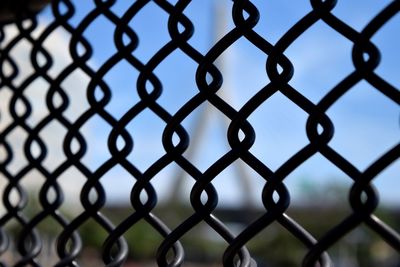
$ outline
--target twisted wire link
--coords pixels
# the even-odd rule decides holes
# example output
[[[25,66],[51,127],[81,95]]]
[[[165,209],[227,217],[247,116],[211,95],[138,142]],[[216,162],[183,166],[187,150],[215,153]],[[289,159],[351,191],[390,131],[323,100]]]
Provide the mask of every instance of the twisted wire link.
[[[2,143],[5,144],[8,156],[2,166],[2,170],[8,180],[6,187],[3,194],[3,201],[4,205],[7,210],[7,214],[1,218],[1,225],[3,226],[12,219],[15,219],[22,228],[17,241],[17,250],[21,258],[14,266],[25,266],[29,264],[33,266],[40,266],[37,262],[35,258],[39,253],[41,248],[41,241],[37,230],[29,227],[29,221],[24,214],[24,208],[26,207],[28,198],[26,190],[22,187],[20,183],[25,176],[31,171],[36,168],[35,160],[42,161],[46,154],[46,149],[43,141],[37,136],[31,136],[29,135],[33,130],[26,122],[32,111],[29,101],[24,94],[24,90],[40,75],[38,73],[34,73],[25,78],[18,87],[14,85],[13,80],[18,77],[18,66],[9,54],[13,47],[22,40],[29,39],[32,33],[37,27],[37,19],[31,16],[26,23],[17,22],[16,25],[20,34],[7,45],[4,49],[7,55],[2,52],[2,68],[4,68],[4,61],[10,63],[12,69],[11,73],[7,78],[2,71],[1,77],[2,83],[13,91],[13,95],[10,101],[9,109],[13,122],[2,132]],[[25,156],[28,160],[28,164],[24,166],[14,175],[7,171],[7,164],[10,163],[13,153],[5,140],[10,132],[17,129],[25,131],[28,135],[28,140],[20,140],[24,145],[24,152]],[[40,154],[33,156],[30,150],[30,143],[36,142]],[[17,192],[17,204],[12,198],[12,192]],[[17,103],[24,105],[21,113],[21,106],[17,107]],[[22,158],[15,157],[14,160],[22,160]]]
[[[327,114],[328,110],[360,81],[365,81],[396,104],[400,104],[400,91],[375,72],[380,62],[380,50],[370,39],[400,11],[400,0],[395,0],[382,10],[359,32],[332,14],[338,0],[310,0],[312,9],[297,22],[273,45],[255,30],[260,17],[259,9],[249,0],[234,0],[232,10],[233,28],[203,55],[189,42],[196,28],[190,18],[184,14],[192,0],[179,0],[174,4],[166,0],[138,0],[133,2],[120,17],[111,10],[117,0],[94,0],[95,5],[75,27],[70,24],[75,11],[74,4],[69,0],[53,0],[52,5],[53,20],[37,39],[31,35],[37,26],[36,17],[28,18],[29,23],[16,22],[19,34],[0,49],[0,88],[10,88],[13,94],[9,106],[12,121],[0,134],[0,145],[5,152],[0,170],[8,182],[2,197],[7,212],[0,220],[0,255],[10,249],[9,235],[2,228],[14,219],[23,228],[16,247],[21,257],[15,266],[40,266],[37,259],[41,249],[41,239],[36,229],[39,224],[49,217],[55,220],[63,229],[57,240],[58,266],[78,266],[77,259],[82,248],[81,240],[77,232],[86,221],[93,220],[109,234],[103,242],[102,260],[106,266],[122,266],[128,255],[128,246],[123,234],[143,220],[164,238],[157,250],[156,259],[159,266],[183,266],[184,250],[180,240],[199,223],[204,222],[228,244],[221,258],[224,266],[256,266],[245,245],[274,222],[279,223],[308,249],[303,261],[302,266],[332,266],[327,251],[348,233],[363,223],[395,249],[400,251],[400,235],[373,213],[379,204],[378,193],[372,184],[375,177],[400,157],[400,143],[395,145],[363,171],[356,168],[351,162],[329,145],[334,135],[334,122]],[[285,178],[317,153],[343,171],[353,182],[349,194],[350,214],[318,239],[285,213],[290,204],[290,194],[285,184]],[[322,22],[353,44],[352,55],[354,70],[337,84],[316,105],[303,95],[300,88],[295,88],[289,84],[296,68],[284,52],[318,22]],[[309,115],[305,127],[309,142],[294,154],[276,170],[272,171],[263,160],[249,152],[256,139],[256,131],[247,119],[277,92],[281,94]],[[218,205],[218,193],[213,184],[214,179],[237,160],[241,160],[265,180],[261,198],[265,211],[236,236],[227,226],[213,214]],[[270,81],[255,93],[238,111],[217,94],[223,84],[223,75],[214,62],[242,37],[267,56],[265,72]],[[183,155],[191,144],[190,135],[182,125],[184,120],[205,103],[212,105],[221,114],[230,120],[227,137],[230,149],[203,172]],[[189,197],[193,213],[172,230],[152,210],[157,206],[157,192],[151,183],[153,178],[171,164],[176,164],[195,181]],[[198,91],[172,115],[158,101],[163,92],[163,81],[154,73],[158,66],[176,51],[180,51],[198,66],[195,79]],[[143,172],[127,158],[134,149],[134,139],[126,127],[145,111],[150,111],[165,123],[162,140],[165,153]],[[150,2],[168,15],[168,31],[170,38],[145,64],[134,55],[141,38],[129,24]],[[130,197],[132,212],[116,226],[100,212],[106,201],[106,194],[100,180],[114,167],[122,167],[135,181]],[[126,62],[139,74],[136,87],[139,98],[121,118],[117,119],[105,109],[112,99],[112,90],[105,80],[105,76],[122,61]],[[112,127],[107,144],[111,156],[92,172],[82,161],[88,147],[81,130],[93,117],[98,117]],[[115,53],[96,69],[88,66],[94,50],[85,36],[86,31],[100,17],[105,18],[115,27],[114,34]],[[79,195],[84,211],[69,221],[59,211],[64,195],[57,180],[65,172],[73,166],[87,179]],[[70,101],[61,83],[76,70],[80,70],[92,79],[86,89],[89,106],[73,123],[63,115]],[[68,130],[62,144],[66,159],[50,172],[43,164],[48,149],[39,135],[53,122],[58,122]],[[60,28],[72,35],[68,50],[73,60],[53,79],[48,73],[53,63],[53,55],[43,47],[43,43]],[[45,97],[49,113],[32,128],[26,122],[32,112],[32,107],[24,92],[37,79],[44,79],[50,86]],[[27,203],[27,194],[20,183],[32,170],[38,171],[46,179],[39,193],[40,211],[29,220],[23,213]],[[35,72],[22,81],[20,85],[15,84],[20,67],[11,52],[18,43],[25,40],[32,45],[30,60]],[[29,134],[24,143],[24,154],[29,163],[15,174],[9,171],[9,164],[17,158],[7,137],[17,128]],[[5,38],[6,32],[0,26],[0,44]],[[18,202],[12,201],[12,192],[17,192]],[[50,191],[55,192],[55,198],[49,199]],[[55,97],[61,98],[61,103],[56,103]],[[96,195],[96,199],[88,198],[92,193]],[[24,110],[16,109],[19,102]],[[32,153],[35,145],[39,153]],[[146,201],[141,198],[145,193]],[[0,266],[7,266],[1,261]]]
[[[55,266],[79,266],[75,260],[82,246],[80,237],[76,231],[70,228],[69,223],[56,209],[61,205],[63,197],[62,191],[59,191],[56,198],[53,203],[45,203],[52,207],[52,215],[63,228],[64,230],[60,235],[57,244],[57,251],[59,258],[59,262]],[[69,105],[69,99],[61,87],[62,82],[75,70],[79,68],[79,63],[73,62],[65,67],[52,82],[46,100],[50,111],[66,129],[71,129],[74,124],[64,117],[62,113],[66,110]],[[58,26],[54,29],[64,28],[72,37],[74,30],[67,21],[74,15],[75,11],[74,7],[70,1],[61,1],[53,1],[51,8],[54,16],[54,25]],[[55,169],[52,175],[56,190],[60,189],[56,179],[64,172],[74,165],[75,159],[71,155],[72,139],[69,130],[63,142],[63,151],[67,155],[66,160]],[[74,152],[78,155],[82,153],[86,148],[84,139],[78,130],[72,134],[79,146]],[[53,101],[56,95],[60,96],[63,101],[56,107]],[[47,194],[47,190],[42,189],[41,195],[43,199],[41,202],[47,202],[45,198]],[[86,42],[78,37],[78,42]],[[44,33],[43,36],[49,36]],[[42,187],[46,188],[46,184]]]
[[[90,25],[94,21],[105,12],[106,9],[110,8],[115,1],[95,1],[96,7],[89,12],[83,20],[74,28],[66,22],[64,26],[69,32],[73,33],[70,45],[70,53],[75,65],[72,67],[80,69],[92,78],[87,89],[87,95],[90,106],[71,126],[65,139],[64,146],[64,151],[67,157],[73,160],[70,163],[78,169],[87,179],[81,191],[80,199],[84,209],[82,213],[77,216],[67,225],[59,236],[57,248],[58,253],[62,259],[58,262],[57,266],[74,266],[78,264],[74,261],[79,254],[81,247],[80,242],[70,249],[69,241],[74,238],[75,233],[81,225],[90,219],[92,219],[106,231],[109,233],[115,229],[110,220],[103,215],[100,211],[105,202],[106,198],[105,191],[99,181],[104,174],[113,167],[113,158],[103,163],[97,170],[93,171],[89,170],[81,161],[86,151],[87,147],[84,137],[79,133],[79,129],[88,121],[93,117],[97,115],[109,123],[112,127],[116,127],[116,121],[111,114],[107,113],[104,108],[111,98],[111,90],[102,78],[105,71],[113,61],[110,60],[100,67],[97,72],[90,67],[87,63],[92,54],[92,49],[90,44],[83,36],[85,31]],[[113,261],[106,266],[121,266],[127,255],[127,248],[126,241],[119,238],[117,244],[118,250],[114,256]],[[103,93],[101,100],[95,98],[95,91],[98,87]],[[128,132],[124,131],[123,136],[125,143],[129,145],[130,139]],[[89,199],[89,195],[93,189],[97,198],[93,200]],[[79,143],[79,148],[74,150],[72,146],[74,140]],[[72,11],[73,6],[70,1],[61,1],[65,4],[69,6]]]
[[[259,91],[239,110],[237,115],[230,125],[228,131],[228,141],[233,149],[237,149],[239,157],[250,167],[266,179],[267,182],[264,188],[262,197],[264,205],[268,213],[266,213],[246,228],[243,232],[239,234],[227,249],[224,254],[224,264],[228,266],[232,265],[235,253],[242,246],[262,230],[274,221],[278,222],[302,242],[305,246],[309,247],[317,241],[312,237],[313,236],[287,215],[284,212],[289,205],[290,199],[290,195],[282,182],[284,178],[298,166],[308,158],[306,154],[310,154],[309,149],[304,149],[299,152],[290,159],[275,172],[273,172],[251,153],[249,150],[254,141],[255,135],[252,131],[248,137],[249,139],[246,143],[246,138],[240,141],[239,136],[239,132],[246,119],[263,103],[276,92],[282,88],[282,82],[288,82],[293,74],[293,68],[290,62],[281,51],[277,50],[269,42],[265,40],[252,29],[257,23],[259,14],[254,5],[248,1],[235,1],[233,9],[233,18],[235,25],[243,31],[243,35],[253,44],[262,51],[268,55],[268,59],[272,59],[276,62],[272,63],[272,61],[267,62],[267,71],[272,81]],[[329,262],[329,257],[325,253],[321,258],[321,262],[322,266],[326,266]],[[278,65],[282,67],[282,72],[279,74],[274,71]],[[274,200],[273,195],[275,191],[279,195],[279,200]],[[244,18],[244,10],[248,16],[246,21]],[[251,24],[252,16],[254,22]]]
[[[182,52],[183,52],[196,62],[200,68],[203,63],[207,66],[203,68],[204,72],[200,75],[197,71],[197,83],[204,83],[206,74],[210,74],[213,78],[209,86],[213,88],[206,87],[193,97],[180,109],[175,114],[165,128],[163,135],[163,144],[166,151],[174,161],[196,181],[191,194],[191,204],[196,212],[184,221],[167,236],[159,248],[157,255],[157,261],[160,266],[176,266],[167,264],[166,256],[172,245],[199,223],[202,221],[206,222],[210,227],[229,243],[233,240],[234,236],[226,226],[219,220],[212,213],[218,202],[218,196],[216,191],[211,182],[219,172],[226,168],[225,163],[216,163],[203,173],[186,159],[182,155],[189,145],[189,137],[186,133],[181,131],[181,122],[197,108],[205,102],[210,101],[211,93],[214,97],[216,92],[222,84],[222,78],[221,74],[212,62],[216,59],[207,59],[208,55],[204,56],[191,46],[188,42],[194,31],[194,27],[191,22],[187,17],[182,14],[184,10],[191,1],[178,1],[169,19],[168,28],[172,41],[175,41]],[[238,253],[241,262],[241,266],[250,266],[251,262],[250,256],[246,248],[242,247]],[[207,195],[207,201],[204,205],[199,198],[204,191]],[[172,141],[172,137],[175,133],[180,138],[178,143],[175,146]],[[218,162],[226,161],[232,155],[225,155]],[[229,111],[233,115],[233,109],[228,105],[224,107]],[[178,30],[179,25],[183,27],[183,30]],[[220,105],[214,105],[219,109]],[[216,101],[222,101],[221,98]]]
[[[139,61],[133,54],[137,46],[138,38],[136,34],[131,28],[127,27],[128,22],[150,1],[137,1],[126,11],[120,19],[108,9],[104,14],[112,22],[117,25],[115,30],[114,41],[117,48],[117,53],[109,59],[116,59],[109,66],[113,66],[123,59],[127,60],[131,66],[140,72],[137,88],[141,100],[129,109],[114,126],[109,137],[108,143],[110,151],[113,157],[114,165],[118,164],[130,173],[137,181],[131,193],[131,203],[135,211],[120,223],[110,234],[104,244],[103,255],[103,260],[107,263],[112,261],[111,250],[117,240],[128,230],[140,220],[143,219],[152,227],[164,237],[170,232],[169,228],[158,218],[150,211],[156,206],[157,200],[157,195],[150,181],[154,176],[172,161],[162,158],[156,162],[142,174],[127,158],[133,147],[132,138],[124,139],[125,143],[123,148],[117,148],[117,140],[119,136],[123,136],[126,132],[125,128],[135,117],[146,109],[149,109],[158,116],[164,119],[171,116],[164,109],[155,102],[157,98],[161,95],[162,85],[158,78],[154,75],[153,70],[161,60],[157,59],[157,53],[146,65]],[[180,263],[183,259],[183,252],[182,247],[178,242],[173,245],[175,257],[174,261]],[[147,198],[147,202],[143,204],[139,196],[145,191]],[[152,86],[153,91],[150,92],[146,85],[147,80]],[[130,38],[130,42],[127,43],[123,41],[124,34]],[[160,53],[167,55],[170,53],[164,53],[161,48]],[[106,69],[104,73],[110,70]]]
[[[21,236],[28,237],[35,228],[38,225],[44,220],[51,216],[62,228],[67,226],[68,222],[58,209],[61,205],[63,201],[63,193],[56,179],[71,166],[72,159],[68,158],[51,172],[50,172],[42,165],[43,157],[38,157],[34,158],[31,152],[32,143],[37,139],[40,133],[45,131],[45,127],[55,120],[63,125],[67,129],[71,127],[71,123],[62,114],[67,108],[69,104],[69,100],[66,94],[60,86],[62,82],[75,68],[73,63],[65,68],[54,80],[47,73],[52,64],[52,57],[42,46],[46,39],[61,26],[60,21],[66,21],[72,16],[73,12],[67,12],[62,14],[54,9],[55,18],[53,23],[49,24],[40,36],[36,39],[28,38],[33,46],[31,56],[31,62],[36,71],[36,74],[45,79],[50,86],[46,96],[46,104],[49,110],[49,115],[44,118],[32,129],[29,137],[26,142],[25,151],[28,159],[45,178],[45,182],[42,186],[39,193],[39,201],[43,209],[27,223],[22,232]],[[77,233],[73,233],[71,240],[73,246],[79,246],[80,241]],[[46,61],[39,64],[38,59],[39,52],[43,55]],[[51,202],[48,198],[51,191],[54,192]],[[31,242],[25,238],[21,244]],[[60,100],[56,105],[55,100],[58,95]],[[25,264],[22,260],[19,265],[24,266]],[[41,147],[42,150],[46,151],[46,147]],[[59,7],[60,3],[53,5]],[[35,250],[29,249],[33,252]]]
[[[141,100],[134,106],[121,118],[120,123],[113,131],[109,137],[115,141],[110,143],[116,143],[116,139],[119,131],[131,121],[142,111],[146,108],[148,108],[167,123],[171,120],[171,115],[156,103],[157,98],[161,95],[162,85],[156,76],[154,76],[153,71],[161,61],[170,55],[173,51],[177,49],[175,39],[164,46],[144,65],[130,54],[125,55],[132,66],[140,71],[137,88]],[[169,235],[170,231],[163,222],[158,219],[150,212],[156,204],[156,197],[154,189],[151,186],[150,181],[155,175],[174,160],[167,153],[146,170],[143,174],[138,174],[139,178],[131,193],[131,202],[136,211],[119,225],[113,235],[110,235],[105,244],[105,251],[109,251],[115,238],[120,235],[139,220],[143,218],[155,229],[163,236]],[[159,253],[158,260],[160,265],[165,266],[181,266],[183,258],[183,250],[178,240],[170,241],[167,251],[172,248],[174,252],[174,258],[167,262],[166,256]],[[155,1],[155,3],[169,13],[174,11],[173,6],[166,1]],[[125,14],[126,15],[132,10],[131,19],[138,10],[137,7],[144,6],[149,1],[138,1]],[[148,197],[147,203],[141,203],[140,196],[144,189]],[[186,136],[187,134],[183,128],[179,125],[177,132],[179,136]],[[117,39],[116,44],[120,51],[126,51],[126,47],[121,47],[122,42]],[[131,164],[122,158],[120,164],[126,168]],[[151,92],[145,87],[148,80],[153,87]],[[116,148],[111,147],[110,149],[115,157]],[[132,45],[131,49],[135,49]],[[118,35],[118,28],[116,32]]]
[[[15,207],[9,202],[10,188],[8,192],[4,191],[2,198],[2,201],[7,211],[0,219],[1,235],[0,255],[4,254],[8,249],[10,245],[9,235],[4,229],[4,227],[17,213],[25,205],[24,200],[25,194],[18,183],[12,186],[14,186],[18,193],[20,202]],[[0,73],[0,79],[1,89],[11,84],[11,82],[18,74],[18,68],[14,60],[9,56],[9,52],[15,43],[16,43],[23,38],[21,36],[17,36],[2,48],[0,55],[0,65],[2,70]],[[6,139],[7,135],[19,125],[14,121],[0,133],[0,144],[4,149],[5,155],[2,155],[4,159],[0,164],[1,172],[10,184],[14,176],[9,172],[6,167],[12,161],[14,157],[11,145]],[[12,72],[8,75],[5,74],[3,69],[6,63],[8,62]],[[6,34],[2,27],[1,32],[1,42],[2,46],[6,38]],[[5,262],[0,261],[0,266],[7,266]],[[30,107],[28,106],[28,112]]]
[[[399,250],[400,246],[400,235],[376,216],[373,213],[379,203],[378,196],[378,192],[373,188],[372,180],[381,172],[400,157],[400,142],[374,162],[363,172],[357,169],[347,160],[327,144],[318,151],[352,178],[354,183],[350,191],[349,201],[354,212],[319,240],[319,241],[308,253],[304,259],[303,265],[307,266],[311,266],[320,253],[331,246],[346,234],[364,222],[371,229],[376,232],[390,245],[395,249]],[[329,12],[324,14],[322,18],[325,23],[350,40],[354,43],[352,55],[355,71],[350,74],[337,85],[317,104],[324,112],[330,108],[342,95],[363,79],[390,99],[400,105],[400,92],[389,83],[377,75],[374,71],[378,66],[380,61],[380,52],[370,39],[380,28],[400,11],[400,1],[393,1],[370,21],[360,33],[356,31],[333,15]],[[319,8],[322,4],[312,0],[313,8]],[[363,193],[365,193],[366,199],[363,200]],[[367,60],[363,55],[368,54]],[[333,2],[332,7],[336,4]]]

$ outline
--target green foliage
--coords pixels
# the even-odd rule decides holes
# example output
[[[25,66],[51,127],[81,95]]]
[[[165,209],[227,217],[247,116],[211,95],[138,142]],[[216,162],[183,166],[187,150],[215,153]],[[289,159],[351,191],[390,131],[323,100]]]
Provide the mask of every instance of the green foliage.
[[[153,229],[149,224],[142,220],[142,221],[138,222],[135,226],[124,234],[129,246],[130,250],[129,256],[134,259],[141,260],[155,258],[156,250],[163,240],[160,234]]]

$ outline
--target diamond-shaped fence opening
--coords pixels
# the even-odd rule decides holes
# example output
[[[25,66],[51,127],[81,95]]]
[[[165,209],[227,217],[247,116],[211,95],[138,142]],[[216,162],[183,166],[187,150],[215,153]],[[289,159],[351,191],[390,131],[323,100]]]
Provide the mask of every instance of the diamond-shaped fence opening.
[[[0,266],[7,266],[281,266],[347,266],[400,266],[399,160],[400,156],[399,106],[400,102],[398,37],[400,1],[376,1],[312,0],[308,1],[214,0],[144,0],[130,1],[21,0],[0,2],[0,193]]]

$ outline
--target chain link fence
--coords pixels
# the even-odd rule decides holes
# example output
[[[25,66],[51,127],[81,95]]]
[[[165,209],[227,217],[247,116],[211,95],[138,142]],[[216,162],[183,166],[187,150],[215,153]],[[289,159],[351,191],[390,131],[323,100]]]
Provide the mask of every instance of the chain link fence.
[[[202,46],[198,35],[205,27],[196,24],[212,22],[211,16],[196,21],[187,14],[194,1],[143,0],[131,1],[87,1],[53,0],[40,15],[33,14],[28,4],[6,9],[0,31],[0,95],[0,134],[2,205],[0,240],[1,266],[123,266],[128,256],[143,248],[147,233],[157,233],[156,241],[149,242],[155,253],[150,255],[159,266],[189,266],[184,256],[194,253],[190,243],[182,243],[186,236],[193,235],[194,239],[212,235],[202,249],[212,248],[212,239],[220,239],[224,245],[219,256],[220,264],[226,266],[263,266],[259,254],[269,258],[271,247],[257,247],[255,255],[248,244],[270,229],[270,237],[279,228],[289,235],[292,241],[302,247],[297,266],[333,266],[329,251],[335,245],[365,227],[397,255],[400,248],[400,238],[396,225],[392,228],[377,210],[380,203],[374,183],[384,171],[397,162],[400,156],[398,116],[394,141],[365,168],[360,167],[331,142],[339,130],[329,112],[361,83],[365,83],[399,115],[400,90],[377,70],[381,63],[382,52],[372,39],[385,26],[394,23],[400,9],[400,1],[390,1],[373,15],[363,28],[356,29],[334,14],[336,6],[345,1],[311,0],[307,11],[273,41],[260,33],[260,21],[269,15],[263,8],[264,2],[243,0],[225,1],[230,13],[223,14],[216,11],[212,46]],[[343,52],[353,65],[342,68],[347,72],[316,100],[304,93],[302,88],[291,83],[298,68],[287,52],[317,25],[323,24],[324,30],[347,41],[349,50]],[[344,213],[335,210],[327,203],[305,209],[302,216],[318,220],[315,225],[323,225],[330,215],[329,210],[341,217],[336,223],[316,232],[287,213],[294,204],[290,196],[297,193],[287,187],[288,177],[316,156],[321,157],[345,175],[349,186],[345,190],[345,200],[349,207]],[[263,135],[252,118],[264,108],[278,96],[304,114],[305,143],[273,167],[252,148]],[[240,86],[236,81],[229,85],[227,52],[243,41],[261,56],[264,66],[253,66],[247,72],[263,75],[257,86],[250,82],[242,82],[241,93],[249,95],[249,87],[258,87],[239,105],[228,96],[231,86]],[[225,125],[222,138],[228,149],[215,157],[211,141],[205,140],[207,163],[192,161],[193,153],[202,149],[197,140],[203,138],[201,125],[208,117],[210,108],[224,119],[217,125]],[[215,186],[216,178],[232,166],[238,166],[234,172],[242,178],[243,195],[227,197],[241,199],[248,204],[229,213],[220,205],[218,197],[231,189],[225,181],[222,189]],[[107,206],[110,187],[130,190],[124,198],[130,205],[121,214]],[[167,184],[177,190],[185,179],[190,180],[190,191],[183,197],[174,189],[171,201],[157,199]],[[101,259],[90,260],[87,246],[98,236],[101,240]],[[257,194],[250,193],[252,180],[259,179],[260,189]],[[242,223],[239,230],[226,221],[229,216]],[[153,182],[161,175],[177,178],[164,178],[164,185],[158,186]],[[200,126],[191,133],[190,128],[196,119]],[[163,27],[165,34],[160,36],[154,27]],[[278,152],[261,147],[272,157]],[[232,80],[239,80],[245,76],[244,70]],[[229,27],[217,24],[224,19],[228,20]],[[255,209],[250,203],[255,199],[260,203]],[[197,229],[200,224],[208,227],[206,232]],[[308,79],[316,79],[317,73],[310,73]],[[142,135],[147,135],[151,141],[146,143]],[[174,61],[177,56],[187,61]],[[136,153],[137,148],[148,156]],[[165,205],[167,212],[157,208]],[[153,148],[156,142],[162,149]],[[140,234],[130,235],[136,229]],[[136,240],[141,247],[134,248]],[[319,212],[322,217],[312,217]],[[178,216],[185,209],[185,216]]]

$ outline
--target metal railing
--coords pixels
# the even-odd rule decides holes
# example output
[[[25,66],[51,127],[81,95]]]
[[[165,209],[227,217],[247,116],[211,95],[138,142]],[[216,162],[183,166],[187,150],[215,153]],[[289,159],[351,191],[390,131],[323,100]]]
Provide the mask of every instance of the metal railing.
[[[16,13],[13,22],[3,23],[0,32],[0,91],[7,92],[8,100],[2,103],[0,142],[1,154],[0,172],[4,181],[2,196],[4,211],[0,221],[0,242],[1,266],[8,266],[6,254],[11,251],[18,256],[14,266],[43,266],[38,259],[42,256],[46,238],[39,233],[38,226],[50,218],[59,228],[52,254],[57,258],[55,266],[79,266],[79,257],[84,245],[78,230],[88,222],[93,220],[108,234],[103,244],[102,260],[106,266],[122,266],[130,249],[123,235],[143,220],[163,237],[154,256],[159,266],[182,266],[185,256],[181,239],[200,223],[205,223],[227,243],[221,259],[224,266],[257,266],[245,245],[273,223],[278,223],[308,249],[303,258],[302,266],[332,266],[327,251],[349,233],[363,224],[394,249],[400,251],[400,235],[374,213],[380,201],[372,181],[400,157],[400,143],[395,144],[363,171],[329,144],[335,134],[334,123],[326,113],[362,80],[398,107],[400,103],[400,91],[375,71],[380,63],[380,51],[371,39],[400,11],[400,1],[394,0],[381,10],[358,32],[332,13],[338,1],[330,0],[325,1],[311,0],[311,9],[273,44],[256,31],[261,16],[255,1],[237,0],[232,2],[232,27],[207,51],[201,52],[190,41],[197,29],[184,11],[192,4],[190,0],[169,1],[165,0],[135,1],[118,16],[112,8],[118,1],[94,1],[92,9],[80,11],[81,1],[54,0],[47,12],[52,14],[53,20],[41,24],[35,16],[23,11],[23,18]],[[284,183],[287,176],[316,154],[320,155],[349,177],[352,183],[349,193],[350,212],[336,225],[317,238],[299,223],[285,213],[290,206],[290,192]],[[322,23],[352,44],[351,58],[354,68],[315,104],[290,83],[296,69],[285,51],[316,23]],[[278,92],[307,114],[306,131],[308,142],[275,170],[250,150],[256,139],[256,131],[248,118]],[[262,212],[238,234],[234,234],[228,226],[214,215],[218,205],[218,192],[212,180],[238,160],[265,180],[262,192],[258,197],[262,202]],[[266,56],[266,76],[270,80],[237,110],[219,94],[224,76],[217,62],[223,53],[240,40],[244,39]],[[184,121],[206,102],[228,119],[227,139],[229,150],[203,171],[184,155],[193,142]],[[195,181],[186,204],[191,205],[192,213],[175,227],[171,227],[154,210],[160,204],[157,200],[158,189],[152,185],[152,179],[171,165],[175,165]],[[163,82],[157,74],[157,68],[176,50],[196,65],[195,83],[197,91],[174,112],[168,110],[158,101],[163,95]],[[145,112],[150,112],[164,123],[161,139],[164,153],[146,169],[127,158],[135,148],[134,134],[127,126]],[[150,3],[166,15],[169,38],[147,61],[136,57],[135,52],[142,37],[129,25]],[[106,201],[106,190],[100,180],[115,167],[122,168],[132,179],[133,184],[130,196],[131,213],[115,225],[102,211]],[[106,76],[122,61],[137,73],[135,89],[138,97],[120,117],[114,116],[107,108],[115,92]],[[98,44],[85,37],[92,24],[101,18],[114,26],[112,42],[116,50],[97,68],[93,67],[93,54]],[[111,128],[107,140],[103,140],[110,156],[94,167],[87,163],[85,156],[92,143],[86,135],[86,125],[95,118],[99,118]],[[71,191],[79,191],[81,212],[71,217],[64,213],[62,206],[69,193],[64,191],[60,184],[64,174],[72,168],[85,179]],[[78,72],[83,76],[80,93],[86,100],[71,96],[67,80],[75,78]],[[69,59],[61,64],[49,46],[48,40],[57,46],[64,46]],[[29,180],[33,176],[41,177],[43,182],[36,196],[29,196]],[[48,152],[54,149],[50,138],[63,139],[58,144],[62,155],[49,159]],[[33,103],[28,94],[37,82],[41,99]],[[55,122],[66,133],[59,136],[46,133]],[[35,121],[35,107],[45,105],[47,110],[40,120]],[[84,108],[66,112],[77,101],[85,102]],[[28,55],[29,62],[20,61],[14,50]],[[16,236],[5,226],[11,224],[20,229]],[[67,34],[68,38],[51,39],[59,31]],[[37,210],[30,215],[29,204],[35,201]],[[78,12],[86,12],[79,20],[75,16]]]

